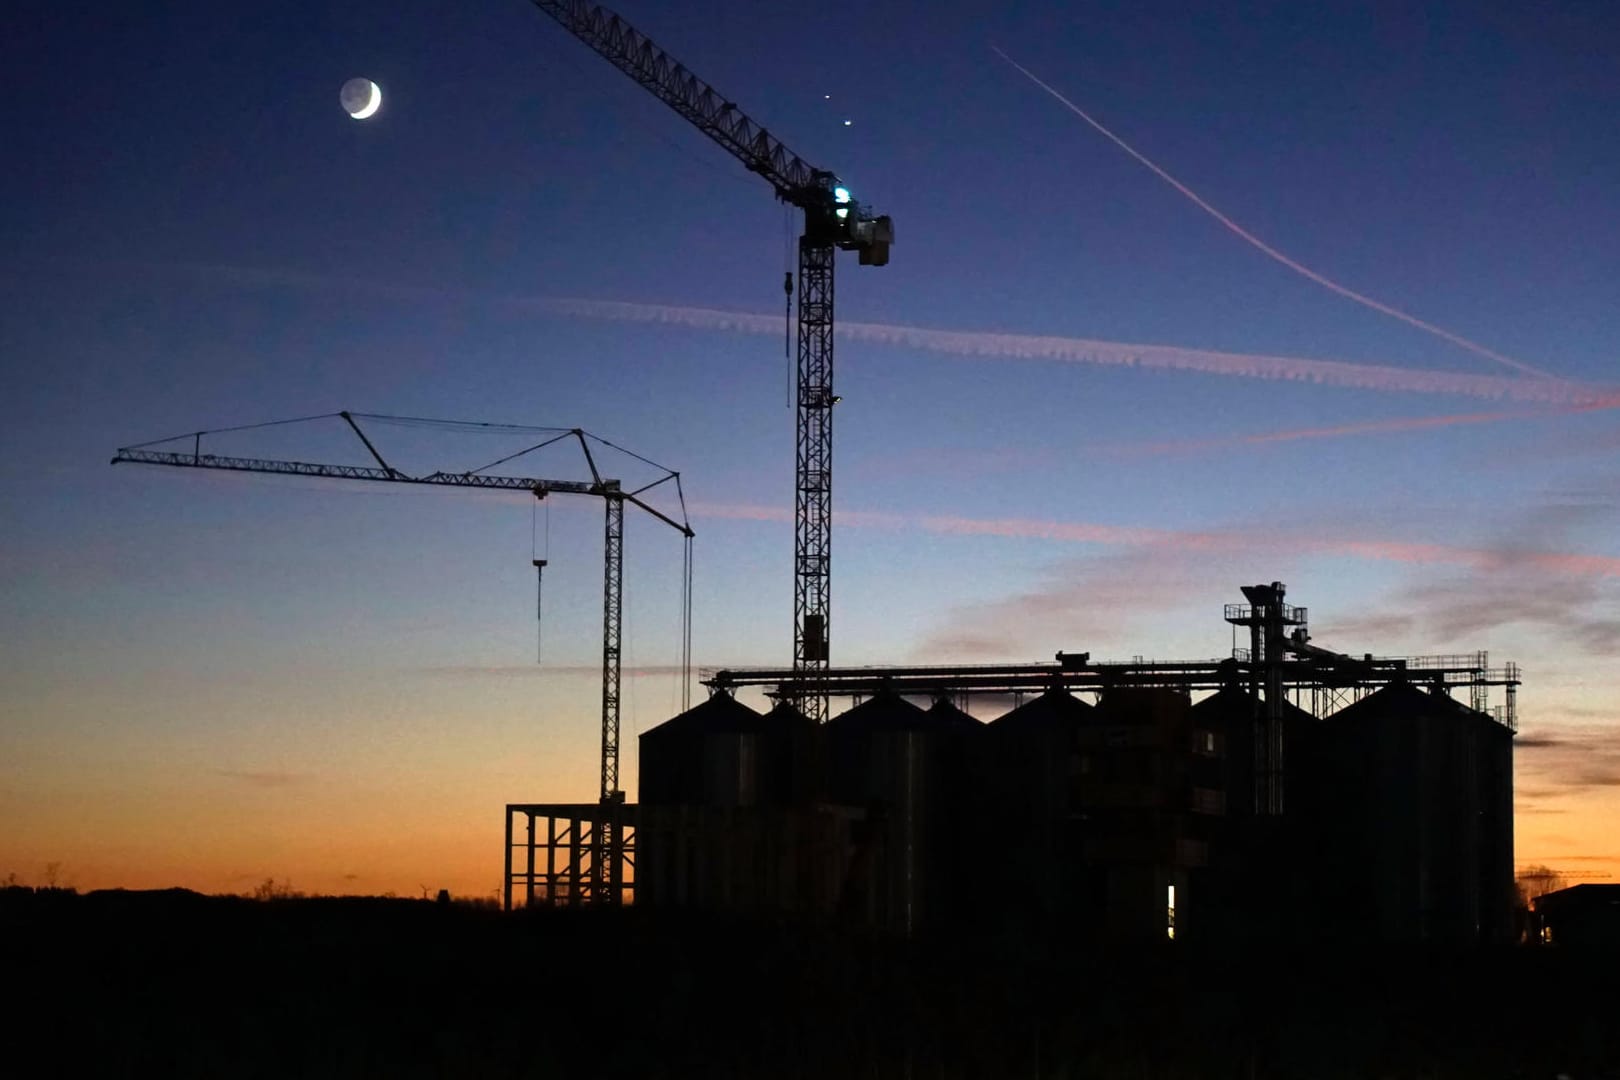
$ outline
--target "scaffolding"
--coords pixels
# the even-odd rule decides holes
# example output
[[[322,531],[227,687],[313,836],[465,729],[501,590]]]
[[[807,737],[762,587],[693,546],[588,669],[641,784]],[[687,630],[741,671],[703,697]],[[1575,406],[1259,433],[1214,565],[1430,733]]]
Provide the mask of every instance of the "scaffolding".
[[[503,886],[503,907],[510,912],[516,901],[522,908],[616,905],[633,901],[635,886],[635,863],[638,816],[634,804],[618,803],[512,804],[506,805]]]

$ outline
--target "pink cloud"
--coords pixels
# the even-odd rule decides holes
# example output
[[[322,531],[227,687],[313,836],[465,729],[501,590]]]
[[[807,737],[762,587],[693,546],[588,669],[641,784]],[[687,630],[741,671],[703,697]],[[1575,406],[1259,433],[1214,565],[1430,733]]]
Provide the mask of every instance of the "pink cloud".
[[[1032,518],[989,518],[844,510],[835,515],[835,525],[858,528],[915,529],[943,535],[980,536],[1122,546],[1149,546],[1182,551],[1252,551],[1259,545],[1286,554],[1334,554],[1385,562],[1454,565],[1487,570],[1512,565],[1561,574],[1600,577],[1620,577],[1620,557],[1512,548],[1492,549],[1371,538],[1319,537],[1270,532],[1261,537],[1249,532],[1186,531]],[[792,509],[777,506],[695,503],[689,507],[694,518],[791,522]]]

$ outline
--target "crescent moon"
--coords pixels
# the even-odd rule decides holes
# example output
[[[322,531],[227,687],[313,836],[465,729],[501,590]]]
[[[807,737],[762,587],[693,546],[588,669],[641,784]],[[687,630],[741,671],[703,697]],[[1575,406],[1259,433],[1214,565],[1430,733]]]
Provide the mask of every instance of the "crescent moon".
[[[354,120],[364,120],[374,115],[380,106],[382,98],[380,87],[375,82],[369,82],[370,97],[366,105],[361,109],[351,114]]]

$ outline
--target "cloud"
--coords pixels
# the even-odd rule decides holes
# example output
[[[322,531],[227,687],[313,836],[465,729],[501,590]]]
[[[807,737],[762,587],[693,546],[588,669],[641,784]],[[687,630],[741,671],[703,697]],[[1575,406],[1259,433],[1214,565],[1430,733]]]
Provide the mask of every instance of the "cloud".
[[[1513,545],[1482,548],[1349,536],[1326,536],[1284,532],[1269,527],[1239,528],[1221,531],[1193,531],[1031,518],[975,518],[958,515],[907,514],[884,511],[838,511],[834,520],[838,527],[908,529],[950,536],[981,536],[1129,547],[1151,546],[1160,551],[1223,553],[1268,553],[1273,556],[1324,555],[1347,556],[1377,561],[1425,565],[1451,565],[1475,570],[1530,571],[1553,577],[1620,578],[1620,557],[1543,550]],[[772,505],[694,502],[688,505],[693,519],[791,522],[792,508]]]
[[[522,665],[451,665],[433,666],[414,669],[426,675],[466,678],[490,677],[507,679],[518,678],[536,678],[561,675],[601,676],[602,668],[600,662],[592,664],[552,664],[542,663]],[[621,677],[626,678],[677,675],[683,670],[677,665],[639,665],[621,667]]]
[[[1620,719],[1620,708],[1612,707],[1601,707],[1597,708],[1563,705],[1550,705],[1539,710],[1546,715],[1556,715],[1576,719]]]
[[[1594,574],[1570,573],[1550,559],[1527,559],[1508,553],[1497,563],[1476,565],[1440,576],[1428,575],[1397,592],[1380,610],[1324,621],[1322,631],[1337,638],[1420,637],[1443,645],[1482,639],[1507,626],[1526,626],[1549,631],[1564,647],[1592,656],[1610,656],[1620,647],[1620,589],[1615,588],[1612,570]]]
[[[1559,861],[1580,862],[1613,862],[1620,863],[1620,853],[1599,855],[1593,854],[1585,854],[1563,855],[1554,857]]]
[[[1514,741],[1518,771],[1524,780],[1516,794],[1532,802],[1620,787],[1620,728],[1597,724],[1576,725],[1538,724],[1532,732],[1519,735]]]
[[[262,771],[215,769],[215,774],[253,786],[265,788],[283,787],[301,783],[310,778],[307,774],[279,771]]]
[[[1209,582],[1228,572],[1206,556],[1190,557],[1189,553],[1151,543],[1145,547],[1083,559],[1060,560],[1046,569],[1033,589],[987,602],[959,606],[917,646],[916,653],[928,657],[1026,656],[1039,649],[1049,654],[1054,640],[1066,648],[1123,644],[1137,616],[1162,614],[1180,605],[1197,602],[1208,590]]]

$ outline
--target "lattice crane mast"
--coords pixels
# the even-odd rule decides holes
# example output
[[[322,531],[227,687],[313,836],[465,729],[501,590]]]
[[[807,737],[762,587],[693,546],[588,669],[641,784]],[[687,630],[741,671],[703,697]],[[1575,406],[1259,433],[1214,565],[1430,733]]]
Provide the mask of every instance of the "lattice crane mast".
[[[200,432],[117,449],[111,464],[128,463],[347,480],[527,492],[542,500],[553,493],[598,497],[604,501],[603,655],[600,796],[604,804],[624,801],[619,785],[619,758],[624,519],[625,503],[632,504],[681,533],[689,544],[694,534],[687,520],[678,521],[638,498],[652,488],[673,480],[679,491],[679,474],[665,469],[662,477],[628,492],[619,480],[602,477],[582,429],[551,429],[559,433],[529,448],[472,471],[408,474],[390,465],[355,420],[369,415],[344,412],[304,420],[340,418],[352,429],[376,463],[376,467],[226,456],[203,452],[203,437],[221,432]],[[578,440],[590,479],[566,480],[495,474],[487,470],[566,439]],[[192,444],[189,452],[152,448],[184,440]],[[683,628],[683,665],[690,665],[689,630]],[[689,591],[682,602],[690,604]],[[689,622],[689,607],[683,614]]]
[[[798,243],[798,301],[793,664],[800,708],[818,723],[828,718],[826,673],[829,665],[832,442],[832,406],[839,400],[833,391],[834,258],[836,249],[856,251],[861,265],[885,266],[894,234],[890,217],[871,214],[830,171],[814,168],[619,16],[587,0],[530,0],[541,10],[768,182],[780,200],[804,211],[804,229]]]

